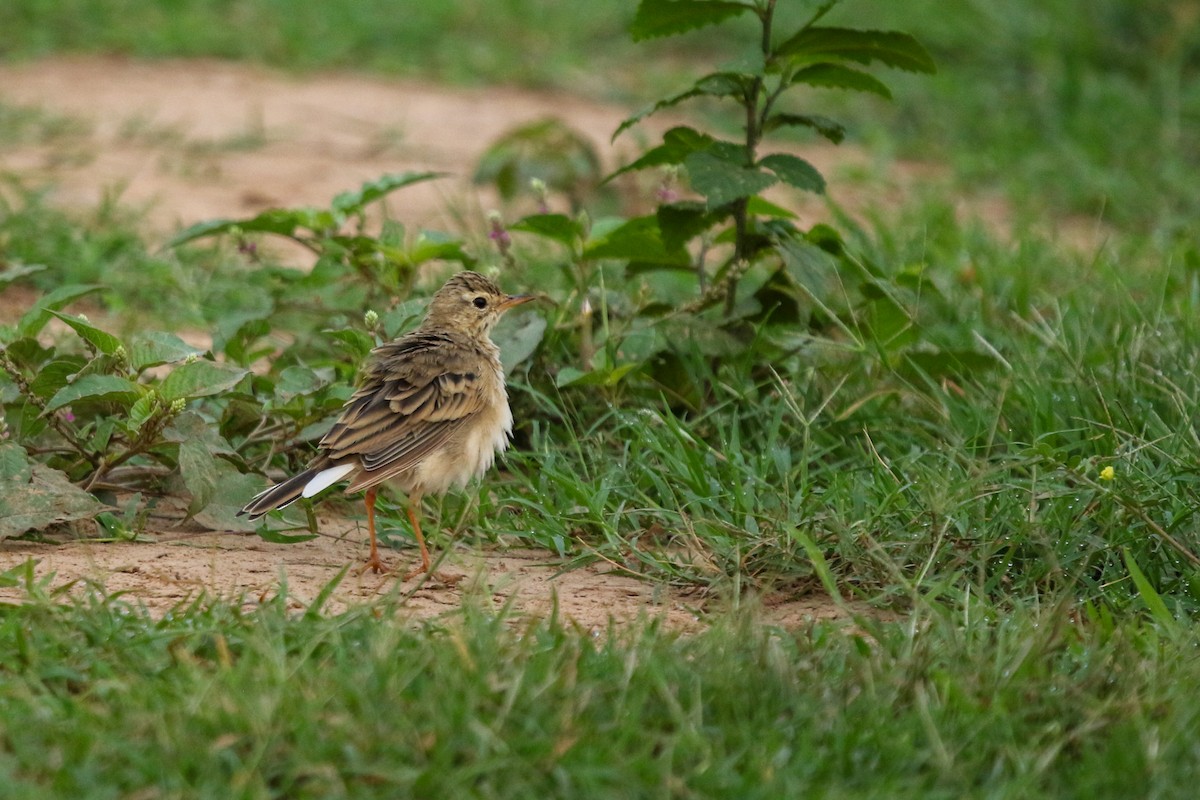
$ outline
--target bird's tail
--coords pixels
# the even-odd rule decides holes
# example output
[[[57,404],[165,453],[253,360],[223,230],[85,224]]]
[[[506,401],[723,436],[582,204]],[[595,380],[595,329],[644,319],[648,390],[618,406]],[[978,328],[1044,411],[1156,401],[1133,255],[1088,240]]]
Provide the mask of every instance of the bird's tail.
[[[285,508],[301,497],[307,484],[318,470],[306,470],[278,484],[270,487],[257,495],[239,512],[239,516],[246,515],[251,520],[257,519],[270,511]]]
[[[271,487],[258,494],[240,511],[238,515],[247,515],[250,520],[255,520],[270,511],[285,508],[301,497],[312,497],[355,471],[355,464],[344,463],[338,465],[309,468],[281,483]]]

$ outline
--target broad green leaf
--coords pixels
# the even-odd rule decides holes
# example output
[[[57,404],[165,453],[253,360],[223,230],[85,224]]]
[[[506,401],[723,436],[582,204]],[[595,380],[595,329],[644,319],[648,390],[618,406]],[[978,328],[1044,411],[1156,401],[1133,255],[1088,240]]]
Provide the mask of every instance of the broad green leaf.
[[[783,127],[808,127],[835,144],[841,143],[844,139],[846,132],[845,127],[831,119],[817,115],[778,113],[769,117],[764,126],[764,131],[768,132]]]
[[[636,41],[679,34],[703,27],[716,24],[732,17],[755,10],[751,3],[728,2],[717,0],[642,0],[630,28],[631,37]]]
[[[185,411],[172,419],[163,432],[163,438],[167,441],[179,443],[194,442],[201,444],[207,452],[213,455],[233,455],[234,451],[231,445],[218,431],[216,426],[206,421],[201,415],[191,411]]]
[[[681,247],[667,247],[663,241],[656,217],[644,216],[630,219],[612,230],[588,242],[584,249],[584,257],[588,259],[608,258],[617,259],[634,259],[644,262],[685,265],[690,263],[690,255]]]
[[[221,218],[198,222],[184,229],[178,233],[168,241],[167,247],[172,248],[208,236],[227,233],[240,227],[241,221]]]
[[[428,171],[422,172],[409,172],[386,174],[375,180],[366,182],[357,190],[343,192],[334,197],[330,206],[338,212],[348,215],[359,212],[365,206],[403,187],[443,177],[445,173]]]
[[[39,299],[35,307],[25,313],[17,324],[16,332],[18,337],[32,337],[37,335],[42,329],[51,316],[52,311],[59,310],[70,303],[84,296],[103,290],[105,287],[97,285],[90,285],[70,284],[56,289]]]
[[[660,205],[656,212],[656,216],[661,236],[665,246],[671,249],[682,248],[686,243],[726,218],[729,214],[710,210],[702,203],[691,201],[684,201]]]
[[[233,387],[248,374],[248,370],[223,363],[201,359],[192,363],[179,365],[163,380],[159,387],[159,392],[165,402],[169,403],[177,399],[188,399],[218,394]]]
[[[0,446],[0,539],[21,535],[30,531],[39,531],[55,524],[87,519],[104,510],[106,506],[89,493],[72,484],[62,472],[31,461],[20,446],[13,442],[2,442]]]
[[[122,344],[119,338],[96,327],[83,318],[51,310],[51,314],[68,325],[83,339],[91,344],[96,350],[107,355],[112,355]]]
[[[574,247],[575,243],[585,235],[583,229],[578,221],[566,215],[560,214],[537,214],[524,217],[513,224],[509,226],[509,230],[530,233],[559,242],[569,247]]]
[[[501,319],[492,336],[501,350],[501,361],[506,374],[511,373],[514,368],[532,356],[543,339],[547,324],[546,319],[539,313],[510,314]]]
[[[692,188],[706,197],[709,208],[715,208],[759,193],[777,182],[776,178],[753,167],[748,167],[728,158],[724,158],[709,151],[694,153],[686,158],[684,163],[687,168]]]
[[[24,448],[14,442],[0,442],[0,481],[28,481],[31,476],[34,463],[28,456]]]
[[[768,155],[760,159],[760,165],[772,171],[780,180],[794,187],[820,194],[825,192],[825,181],[819,172],[807,161],[797,156],[779,153]]]
[[[114,401],[130,406],[140,398],[145,389],[128,379],[112,375],[87,375],[65,386],[56,393],[47,404],[47,411],[53,411],[80,401]]]
[[[223,459],[211,459],[216,476],[209,502],[194,514],[193,519],[198,523],[212,530],[222,530],[246,532],[254,531],[259,524],[237,514],[241,509],[263,486],[262,477],[254,474],[243,474]]]
[[[192,355],[200,355],[202,351],[186,343],[173,333],[152,331],[135,333],[129,339],[127,346],[128,355],[131,366],[137,371],[164,364],[180,362]]]
[[[397,261],[407,266],[418,266],[433,260],[455,261],[469,267],[476,262],[475,258],[464,251],[460,240],[443,240],[422,234],[413,245],[402,252],[402,258]]]
[[[216,490],[218,479],[217,459],[202,440],[189,439],[180,443],[178,464],[181,476],[188,491],[193,497],[187,509],[193,516],[208,505]]]
[[[156,393],[148,392],[135,402],[130,408],[128,414],[129,427],[134,431],[139,431],[144,424],[154,415],[155,411],[162,407]]]
[[[311,369],[295,365],[291,365],[281,371],[275,386],[275,395],[280,402],[285,403],[296,397],[310,395],[329,383]]]
[[[69,383],[70,379],[78,373],[86,364],[86,360],[77,356],[64,356],[56,359],[40,367],[30,384],[30,388],[36,395],[45,399],[50,398]]]
[[[797,71],[792,78],[792,85],[801,83],[818,87],[844,89],[874,93],[887,99],[891,99],[892,95],[888,87],[875,77],[859,70],[832,63],[820,63]]]
[[[363,331],[355,328],[348,328],[339,330],[328,330],[323,332],[347,350],[355,360],[362,360],[376,345],[375,340],[369,335]]]
[[[779,46],[774,53],[778,56],[803,56],[815,59],[839,58],[865,64],[877,61],[891,67],[913,72],[936,73],[936,65],[926,49],[914,38],[908,34],[892,31],[859,30],[834,27],[814,27],[804,28]]]
[[[168,247],[175,247],[194,240],[208,236],[231,233],[270,233],[295,238],[301,229],[319,232],[335,230],[341,222],[341,218],[326,210],[305,207],[292,209],[268,209],[253,217],[238,220],[224,219],[208,220],[189,227],[178,234],[168,242]]]

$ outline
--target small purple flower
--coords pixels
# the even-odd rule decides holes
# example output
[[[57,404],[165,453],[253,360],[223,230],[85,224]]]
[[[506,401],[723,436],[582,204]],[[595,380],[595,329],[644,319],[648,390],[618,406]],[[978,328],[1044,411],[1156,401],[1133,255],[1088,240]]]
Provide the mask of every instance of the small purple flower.
[[[504,226],[499,212],[493,211],[488,214],[488,218],[490,226],[489,239],[494,242],[502,255],[507,255],[512,241],[509,233]]]
[[[61,412],[61,416],[63,420],[69,423],[73,422],[77,419],[69,407],[64,407]]]

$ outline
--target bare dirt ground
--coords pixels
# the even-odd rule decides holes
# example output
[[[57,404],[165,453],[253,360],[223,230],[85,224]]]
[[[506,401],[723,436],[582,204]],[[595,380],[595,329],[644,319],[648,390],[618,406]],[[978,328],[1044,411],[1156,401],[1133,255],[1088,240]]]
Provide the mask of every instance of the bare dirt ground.
[[[87,211],[110,199],[145,210],[148,236],[165,238],[181,227],[212,218],[245,216],[275,206],[326,205],[335,194],[390,171],[445,170],[448,180],[411,187],[389,198],[392,215],[410,224],[457,229],[466,217],[480,220],[496,199],[468,183],[474,165],[487,146],[511,127],[554,115],[589,136],[610,167],[629,157],[609,144],[609,136],[630,109],[587,102],[570,96],[503,89],[457,89],[350,75],[329,75],[297,79],[251,66],[213,61],[141,62],[117,59],[69,58],[0,67],[0,103],[65,118],[71,123],[48,141],[29,141],[0,151],[0,173],[15,176],[27,186],[51,186],[50,202]],[[323,520],[324,536],[305,544],[277,545],[243,534],[158,532],[158,542],[51,544],[7,541],[0,543],[0,572],[35,558],[37,575],[53,586],[98,584],[160,612],[200,593],[253,603],[277,593],[284,575],[291,601],[305,606],[345,565],[362,559],[364,535],[353,521]],[[391,592],[401,593],[414,615],[439,615],[458,608],[467,596],[532,614],[547,614],[557,598],[560,614],[590,629],[643,614],[662,615],[670,626],[685,630],[698,626],[709,606],[703,598],[589,566],[560,574],[561,565],[547,552],[453,549],[441,569],[448,580],[398,582],[397,578],[348,574],[327,606],[335,610]],[[849,614],[824,597],[766,598],[758,604],[765,620],[791,626]],[[868,154],[848,148],[816,147],[802,151],[820,170],[831,175],[847,164],[871,164]],[[886,179],[874,182],[875,203],[928,171],[926,167],[897,165]],[[33,296],[16,286],[0,294],[0,321],[11,321],[26,309]],[[1004,225],[1005,210],[996,202],[977,201],[973,212]],[[850,190],[835,199],[850,209],[867,200]],[[20,599],[20,589],[0,590],[0,600]],[[804,213],[820,214],[822,206],[809,200]],[[633,148],[637,134],[624,136],[622,147]]]

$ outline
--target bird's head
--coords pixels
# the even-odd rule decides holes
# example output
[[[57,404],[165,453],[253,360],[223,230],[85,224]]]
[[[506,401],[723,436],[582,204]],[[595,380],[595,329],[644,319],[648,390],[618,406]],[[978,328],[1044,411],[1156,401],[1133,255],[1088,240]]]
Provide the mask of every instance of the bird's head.
[[[511,308],[534,299],[528,295],[507,295],[492,279],[472,271],[462,271],[450,278],[432,297],[423,326],[452,330],[479,337],[488,335],[504,312]]]

